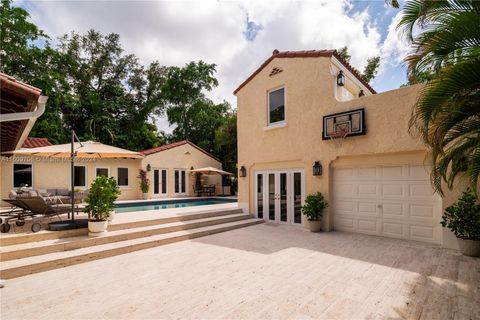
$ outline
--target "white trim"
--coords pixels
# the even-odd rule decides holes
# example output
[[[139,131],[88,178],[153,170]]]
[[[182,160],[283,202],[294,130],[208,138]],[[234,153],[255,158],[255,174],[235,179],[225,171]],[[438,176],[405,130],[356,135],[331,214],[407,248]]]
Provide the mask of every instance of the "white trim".
[[[87,186],[88,175],[87,170],[87,166],[83,165],[74,165],[74,167],[83,167],[85,170],[85,185],[82,186],[78,185],[79,186],[75,185],[73,186],[75,187],[82,188],[86,188]],[[70,180],[70,184],[71,186],[71,182]],[[71,176],[70,179],[72,178]]]
[[[183,168],[174,168],[173,171],[173,184],[174,188],[173,190],[175,195],[184,195],[188,194],[189,179],[188,174],[187,175],[189,169]],[[179,192],[175,192],[175,171],[179,171]],[[181,172],[184,171],[185,173],[185,192],[181,192],[182,187],[181,180]]]
[[[158,198],[167,197],[169,193],[169,169],[167,168],[163,168],[155,167],[151,169],[153,177],[152,178],[152,192],[153,198]],[[154,173],[155,169],[159,171],[159,193],[155,193],[154,177]],[[164,193],[163,194],[161,190],[162,184],[161,182],[162,172],[164,169],[166,172],[166,189],[165,187],[166,192]]]
[[[304,205],[305,199],[305,172],[304,168],[289,168],[285,169],[273,169],[271,170],[265,169],[254,171],[254,208],[253,212],[258,219],[258,197],[257,193],[258,183],[258,173],[263,175],[262,181],[263,185],[263,220],[276,223],[285,223],[299,226],[303,226],[304,222],[304,217],[301,213],[301,223],[294,223],[294,213],[293,184],[293,174],[299,172],[301,175],[301,205]],[[287,188],[287,221],[280,221],[280,214],[279,199],[275,199],[275,219],[270,221],[269,217],[268,185],[268,174],[274,174],[275,178],[275,193],[278,193],[279,189],[279,179],[281,173],[287,174],[286,178]]]
[[[130,171],[128,167],[117,167],[117,176],[116,178],[118,187],[122,189],[125,189],[130,187]],[[119,182],[119,169],[127,169],[127,185],[120,185]]]
[[[106,177],[110,178],[111,176],[111,174],[110,167],[106,167],[98,166],[100,167],[95,167],[95,177],[94,175],[95,179],[97,176],[98,178],[97,169],[107,169],[108,171],[108,176]]]
[[[31,176],[32,184],[26,188],[33,188],[34,182],[34,168],[33,163],[14,162],[12,165],[12,176],[11,183],[12,189],[21,188],[19,187],[15,187],[14,184],[14,168],[15,164],[31,165]]]
[[[267,90],[267,127],[285,126],[287,122],[287,112],[286,95],[286,91],[285,84],[281,86]],[[284,91],[284,120],[271,123],[270,120],[270,94],[281,89],[285,90]]]

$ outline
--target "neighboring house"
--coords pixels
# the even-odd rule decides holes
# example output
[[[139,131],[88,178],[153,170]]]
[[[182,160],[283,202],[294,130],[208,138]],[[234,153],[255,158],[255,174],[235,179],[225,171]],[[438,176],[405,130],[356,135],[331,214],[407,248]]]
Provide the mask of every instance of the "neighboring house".
[[[33,148],[49,146],[54,145],[46,138],[40,138],[32,137],[28,137],[24,142],[22,146],[22,148]]]
[[[306,195],[321,191],[330,203],[324,217],[323,230],[339,230],[428,242],[455,247],[454,235],[440,226],[442,211],[459,195],[451,192],[444,200],[431,189],[428,170],[424,165],[426,151],[420,138],[410,135],[408,122],[421,86],[412,86],[377,94],[348,63],[334,51],[279,52],[275,50],[269,59],[234,91],[237,97],[239,190],[238,200],[241,207],[268,221],[301,225],[305,222],[300,210]],[[344,139],[332,141],[332,131],[340,136],[343,128],[351,134]],[[316,170],[323,169],[321,175],[313,175],[315,163]],[[342,146],[335,146],[339,140]],[[241,178],[242,171],[247,175]]]
[[[194,196],[193,187],[196,175],[189,173],[192,168],[212,167],[222,169],[221,161],[189,141],[182,141],[139,152],[145,157],[138,159],[125,157],[105,158],[77,158],[74,168],[74,181],[75,189],[82,190],[88,189],[91,184],[98,175],[105,175],[116,179],[121,192],[118,200],[135,200],[142,199],[138,175],[141,168],[145,169],[150,168],[148,173],[150,184],[149,198]],[[23,145],[24,149],[19,149],[20,155],[5,154],[0,165],[1,175],[0,193],[2,198],[6,198],[10,190],[19,188],[24,185],[34,189],[58,189],[69,190],[71,185],[69,158],[44,157],[37,155],[27,155],[32,150],[41,150],[30,148],[47,147],[57,147],[44,138],[28,138]],[[221,177],[216,175],[202,175],[201,185],[216,185],[218,194],[222,193],[221,184]],[[96,142],[83,142],[85,146]]]
[[[149,198],[185,196],[194,196],[195,175],[189,173],[189,170],[202,168],[210,166],[215,168],[222,169],[222,165],[219,159],[187,140],[178,142],[140,151],[145,157],[142,162],[142,168],[147,170],[150,183]],[[217,186],[217,194],[221,193],[221,177],[217,175],[202,175],[201,185],[211,185],[213,184]]]

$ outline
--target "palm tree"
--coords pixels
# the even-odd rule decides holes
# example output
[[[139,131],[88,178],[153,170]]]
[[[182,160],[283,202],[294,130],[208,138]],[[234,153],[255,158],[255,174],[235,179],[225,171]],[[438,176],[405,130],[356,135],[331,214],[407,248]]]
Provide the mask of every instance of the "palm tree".
[[[432,166],[432,185],[443,196],[442,185],[444,181],[448,188],[452,188],[456,177],[465,173],[473,190],[478,194],[480,168],[480,1],[472,0],[438,0],[434,1],[412,0],[405,3],[402,17],[398,26],[408,38],[414,50],[406,58],[410,82],[415,82],[415,79],[428,79],[421,91],[410,121],[410,129],[417,129],[427,146]]]

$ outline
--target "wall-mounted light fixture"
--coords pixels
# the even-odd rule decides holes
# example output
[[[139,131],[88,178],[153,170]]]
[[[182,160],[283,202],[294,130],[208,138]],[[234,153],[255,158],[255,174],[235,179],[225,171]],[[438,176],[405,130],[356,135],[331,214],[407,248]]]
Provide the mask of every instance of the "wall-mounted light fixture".
[[[322,176],[323,170],[322,171],[322,166],[320,162],[321,161],[315,161],[313,167],[313,176]]]
[[[359,95],[358,93],[358,97],[362,97],[365,96],[364,90],[360,90]]]
[[[345,77],[342,70],[340,70],[338,75],[337,76],[337,85],[340,86],[344,86],[345,84]]]
[[[149,173],[151,170],[151,165],[149,164],[147,164],[146,169]]]
[[[247,173],[247,171],[245,167],[246,166],[241,166],[240,170],[239,171],[239,176],[242,177],[246,177]]]
[[[191,171],[195,169],[194,168],[192,165],[190,168]]]

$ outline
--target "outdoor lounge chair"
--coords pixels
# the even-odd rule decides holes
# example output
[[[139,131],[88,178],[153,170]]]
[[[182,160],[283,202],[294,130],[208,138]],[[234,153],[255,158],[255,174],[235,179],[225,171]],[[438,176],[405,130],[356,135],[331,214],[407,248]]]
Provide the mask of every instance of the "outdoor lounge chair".
[[[25,224],[25,218],[32,217],[34,214],[30,211],[28,207],[27,207],[18,200],[10,198],[11,199],[2,199],[11,205],[10,210],[5,211],[0,214],[1,218],[0,219],[0,231],[3,233],[8,233],[11,227],[9,223],[14,221],[16,225],[20,227]]]

